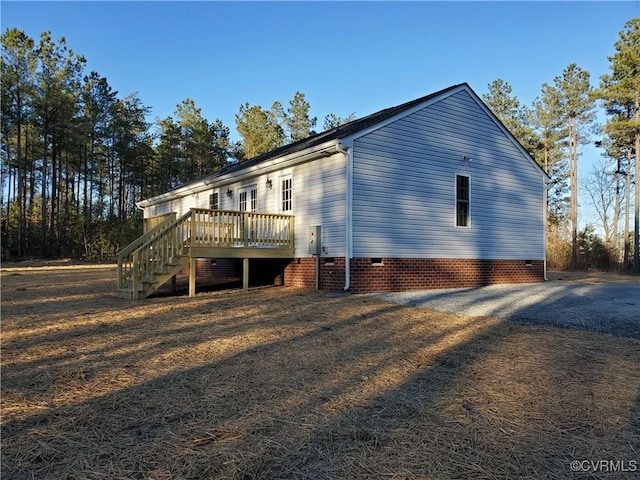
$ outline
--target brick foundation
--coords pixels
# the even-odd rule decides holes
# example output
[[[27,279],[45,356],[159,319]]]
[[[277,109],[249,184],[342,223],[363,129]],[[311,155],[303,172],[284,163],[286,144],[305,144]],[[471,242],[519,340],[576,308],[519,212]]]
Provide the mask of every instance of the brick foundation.
[[[544,271],[544,262],[540,260],[532,261],[527,264],[522,260],[426,259],[422,258],[410,259],[385,258],[378,264],[373,264],[371,258],[357,258],[351,260],[351,276],[350,293],[361,293],[430,289],[476,287],[493,284],[510,283],[531,283],[543,281]],[[250,259],[250,285],[281,285],[284,281],[284,285],[310,289],[314,289],[316,285],[316,258],[297,258],[290,261],[286,260]],[[242,279],[242,266],[240,259],[219,259],[214,262],[209,259],[196,259],[196,277],[221,280]],[[337,257],[330,263],[327,258],[320,258],[320,273],[319,290],[331,292],[342,292],[345,284],[345,257]],[[184,275],[188,275],[188,265],[183,270]]]
[[[476,287],[504,283],[531,283],[544,281],[544,262],[540,260],[528,262],[524,260],[437,259],[403,259],[383,258],[381,264],[372,264],[371,258],[357,258],[351,260],[351,282],[350,291],[354,293],[450,288]],[[315,258],[296,258],[285,267],[285,285],[306,288],[315,288]],[[332,266],[325,263],[325,259],[321,259],[320,274],[320,289],[326,291],[342,291],[344,287],[345,258],[335,258]]]
[[[316,285],[316,258],[296,258],[287,265],[284,271],[284,280],[286,286],[314,289]],[[320,270],[319,289],[324,291],[337,292],[343,290],[345,282],[345,260],[342,256],[341,258],[335,258],[333,264],[327,263],[325,258],[320,258]]]

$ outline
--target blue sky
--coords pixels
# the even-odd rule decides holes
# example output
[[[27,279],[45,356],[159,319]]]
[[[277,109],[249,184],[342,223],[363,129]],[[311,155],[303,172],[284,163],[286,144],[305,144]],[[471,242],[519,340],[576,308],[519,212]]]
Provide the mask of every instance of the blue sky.
[[[242,2],[20,2],[2,1],[0,19],[3,31],[15,26],[37,40],[41,32],[49,29],[56,40],[64,35],[70,48],[88,58],[87,71],[97,70],[121,96],[136,92],[144,105],[152,107],[150,121],[172,115],[176,105],[186,98],[192,98],[208,120],[221,119],[237,140],[234,115],[244,101],[268,108],[276,99],[286,106],[297,90],[304,93],[321,130],[323,117],[329,113],[363,116],[465,81],[481,96],[491,81],[500,77],[513,86],[513,94],[528,106],[539,93],[544,82],[551,83],[571,61],[590,72],[594,85],[607,70],[617,37],[627,20],[640,16],[640,2]],[[600,153],[596,148],[587,148],[580,161],[581,173],[586,173]]]

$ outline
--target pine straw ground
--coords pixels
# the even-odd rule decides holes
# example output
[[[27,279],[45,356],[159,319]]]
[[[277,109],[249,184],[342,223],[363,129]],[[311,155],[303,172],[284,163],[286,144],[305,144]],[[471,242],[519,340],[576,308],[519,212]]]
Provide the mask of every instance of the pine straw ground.
[[[328,298],[321,293],[279,287],[205,292],[193,298],[163,296],[132,303],[114,297],[115,273],[114,267],[76,268],[2,269],[2,479],[235,479],[262,478],[337,479],[390,478],[419,479],[592,478],[638,478],[640,473],[627,471],[640,456],[640,344],[639,340],[547,327],[517,325],[492,318],[474,318],[388,304],[368,295]],[[571,460],[628,462],[589,472],[571,472]]]

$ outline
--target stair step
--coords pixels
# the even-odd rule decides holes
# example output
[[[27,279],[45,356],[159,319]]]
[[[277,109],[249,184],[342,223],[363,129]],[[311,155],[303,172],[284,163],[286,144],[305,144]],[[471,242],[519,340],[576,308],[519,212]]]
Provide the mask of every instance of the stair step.
[[[132,300],[133,296],[132,289],[120,288],[116,290],[116,292],[117,296],[126,300]]]
[[[139,298],[145,298],[164,284],[180,271],[183,267],[189,263],[189,258],[185,256],[189,250],[183,246],[179,246],[168,252],[170,256],[163,264],[160,250],[155,254],[153,253],[144,255],[145,260],[140,260],[146,262],[145,266],[137,265],[132,263],[124,273],[123,277],[130,286],[130,288],[119,289],[118,294],[123,297],[128,299]],[[139,280],[137,292],[132,292],[131,283],[135,275],[139,275],[144,271],[145,277]],[[152,243],[144,247],[148,251],[153,247]],[[132,252],[132,258],[136,252]]]

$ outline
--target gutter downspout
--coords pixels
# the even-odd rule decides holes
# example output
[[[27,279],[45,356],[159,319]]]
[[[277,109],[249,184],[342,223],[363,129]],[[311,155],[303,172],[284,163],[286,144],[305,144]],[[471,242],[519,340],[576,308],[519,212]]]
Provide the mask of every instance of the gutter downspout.
[[[138,205],[138,202],[136,202],[135,205],[136,209],[140,210],[142,212],[143,228],[143,233],[144,231],[144,227],[145,211],[146,211],[145,207],[142,207]]]
[[[348,291],[350,287],[350,260],[352,256],[353,243],[352,240],[352,223],[353,215],[352,211],[353,197],[352,193],[353,177],[353,162],[352,147],[346,147],[346,149],[338,142],[336,145],[336,150],[346,156],[346,214],[345,219],[346,223],[345,228],[346,245],[345,258],[345,282],[344,291]]]

